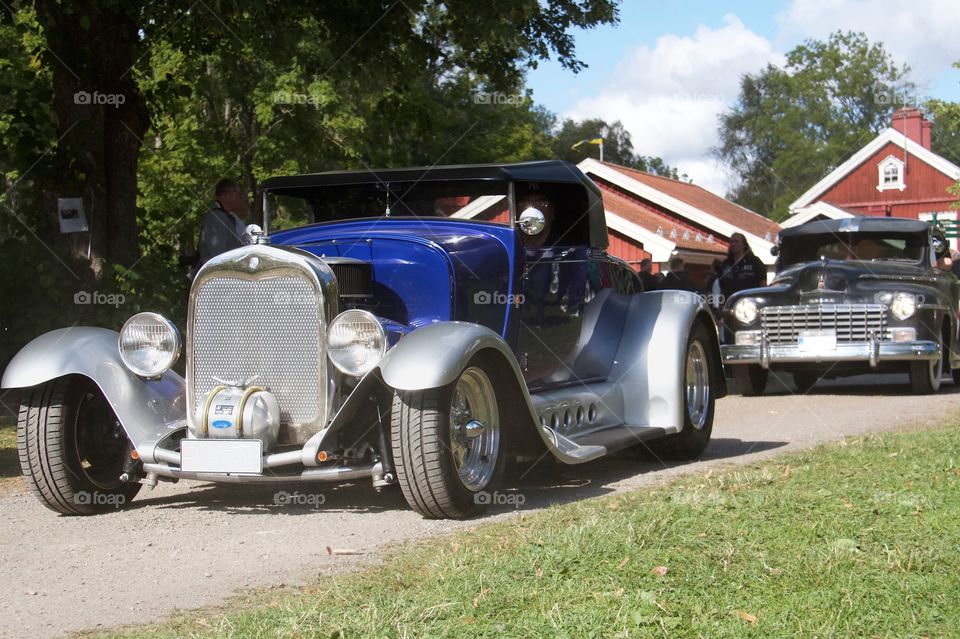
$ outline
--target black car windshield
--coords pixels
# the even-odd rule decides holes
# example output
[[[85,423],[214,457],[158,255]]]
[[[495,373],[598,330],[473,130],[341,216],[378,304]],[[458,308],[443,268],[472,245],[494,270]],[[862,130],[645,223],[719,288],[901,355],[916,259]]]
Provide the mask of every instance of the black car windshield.
[[[269,194],[271,210],[271,225],[275,228],[288,228],[305,224],[361,218],[382,217],[447,217],[510,224],[508,186],[506,182],[489,180],[479,181],[391,182],[321,186],[298,189],[286,189]]]
[[[927,241],[926,235],[917,233],[846,233],[802,235],[783,239],[780,250],[780,267],[784,268],[796,264],[818,260],[823,257],[836,260],[889,261],[917,262],[922,259]]]

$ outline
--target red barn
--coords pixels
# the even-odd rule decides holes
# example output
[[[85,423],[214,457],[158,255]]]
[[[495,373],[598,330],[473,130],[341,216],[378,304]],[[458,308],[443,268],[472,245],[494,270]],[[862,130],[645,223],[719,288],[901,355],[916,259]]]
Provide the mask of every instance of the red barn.
[[[931,151],[931,125],[918,109],[911,107],[898,110],[892,116],[891,127],[884,131],[807,191],[790,206],[791,218],[784,223],[785,228],[820,218],[839,218],[860,215],[882,216],[929,220],[936,214],[938,219],[957,219],[957,212],[953,204],[958,198],[946,190],[960,179],[960,167]]]

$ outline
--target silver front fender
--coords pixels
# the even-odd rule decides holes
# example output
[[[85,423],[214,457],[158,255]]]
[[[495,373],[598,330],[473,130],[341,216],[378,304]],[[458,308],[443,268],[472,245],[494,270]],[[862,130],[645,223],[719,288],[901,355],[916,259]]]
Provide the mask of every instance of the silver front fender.
[[[520,390],[527,409],[526,415],[519,415],[518,419],[537,431],[546,446],[558,460],[568,464],[582,463],[603,456],[607,451],[603,446],[582,446],[541,425],[515,356],[504,340],[490,329],[476,324],[461,322],[442,322],[420,328],[406,335],[384,356],[379,365],[383,381],[393,389],[407,391],[425,390],[442,387],[454,382],[473,357],[483,350],[491,349],[500,355],[513,373],[513,380],[498,380],[502,383],[515,383]]]
[[[656,291],[633,296],[609,380],[622,385],[624,400],[624,421],[628,424],[661,428],[668,433],[679,432],[684,425],[685,398],[684,385],[687,341],[696,321],[708,322],[715,339],[716,331],[708,308],[698,295],[683,291]],[[713,387],[716,398],[726,393],[721,374]],[[710,355],[719,366],[719,352]],[[717,348],[716,343],[707,346],[712,350]]]
[[[185,395],[183,378],[170,370],[157,380],[145,380],[133,374],[123,365],[118,348],[118,333],[107,329],[88,327],[74,327],[53,331],[36,338],[19,351],[6,368],[2,380],[2,389],[30,388],[66,375],[82,375],[92,380],[100,388],[144,462],[153,464],[155,445],[173,431],[185,427]]]

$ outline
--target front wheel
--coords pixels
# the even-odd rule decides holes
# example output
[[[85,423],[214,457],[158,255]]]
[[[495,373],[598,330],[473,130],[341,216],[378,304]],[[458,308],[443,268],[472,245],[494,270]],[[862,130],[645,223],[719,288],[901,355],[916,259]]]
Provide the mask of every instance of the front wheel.
[[[762,395],[767,384],[768,376],[768,371],[760,366],[755,364],[743,364],[732,366],[737,389],[742,396],[757,396]]]
[[[438,389],[397,393],[394,397],[391,424],[392,453],[399,483],[406,499],[412,508],[427,518],[466,518],[491,501],[490,491],[496,486],[503,472],[504,460],[501,431],[501,413],[487,367],[473,361],[450,386]]]
[[[652,450],[659,458],[667,460],[688,460],[698,458],[710,443],[715,404],[715,396],[711,383],[712,376],[711,361],[708,351],[710,342],[703,326],[697,324],[689,336],[687,344],[682,394],[684,424],[681,431],[651,443]]]
[[[20,407],[17,430],[17,440],[20,464],[31,490],[47,508],[62,514],[85,515],[123,508],[129,505],[141,487],[140,483],[129,483],[119,480],[130,451],[130,442],[107,401],[97,386],[89,379],[75,376],[62,378],[45,383],[30,390]]]
[[[915,361],[910,363],[909,376],[912,390],[914,394],[929,394],[937,392],[940,388],[943,371],[943,362],[944,356],[942,356],[934,360]]]

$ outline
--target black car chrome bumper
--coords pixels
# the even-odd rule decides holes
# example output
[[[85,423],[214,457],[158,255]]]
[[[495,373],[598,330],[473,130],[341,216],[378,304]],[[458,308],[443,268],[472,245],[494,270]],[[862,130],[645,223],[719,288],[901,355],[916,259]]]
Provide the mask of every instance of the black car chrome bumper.
[[[765,341],[758,345],[722,345],[721,351],[724,364],[758,364],[766,368],[775,363],[861,361],[868,362],[871,367],[875,367],[882,361],[903,361],[934,360],[941,357],[941,348],[935,341],[919,341],[899,342],[875,341],[852,343],[837,343],[835,349],[801,349],[798,345],[770,344]]]

